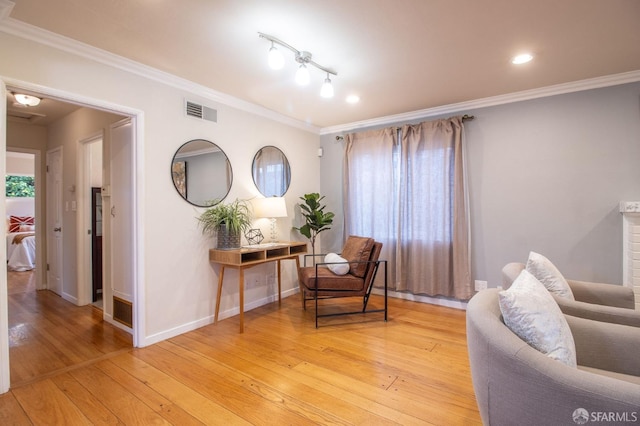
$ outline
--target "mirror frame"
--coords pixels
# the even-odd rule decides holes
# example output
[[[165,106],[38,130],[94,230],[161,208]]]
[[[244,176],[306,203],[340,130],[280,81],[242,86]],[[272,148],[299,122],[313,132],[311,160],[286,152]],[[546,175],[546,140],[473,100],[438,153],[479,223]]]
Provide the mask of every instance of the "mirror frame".
[[[172,182],[176,191],[181,198],[190,204],[197,207],[209,207],[219,203],[226,198],[230,191],[233,183],[233,170],[228,156],[217,144],[206,139],[199,138],[188,141],[182,144],[175,152],[173,157],[172,157],[170,170]],[[188,199],[188,194],[184,195],[182,191],[178,186],[175,176],[174,166],[176,163],[176,158],[182,149],[189,144],[194,142],[205,142],[210,144],[223,154],[226,160],[227,169],[229,174],[229,180],[226,191],[222,197],[216,198],[219,202],[209,205],[204,205],[198,204]]]
[[[271,145],[266,145],[259,149],[254,156],[251,167],[251,173],[253,181],[255,186],[262,195],[266,197],[274,196],[281,197],[285,195],[289,188],[291,183],[291,166],[289,161],[287,157],[281,149],[275,146]],[[286,187],[282,194],[265,194],[262,189],[259,185],[257,181],[256,170],[256,159],[264,149],[269,148],[276,150],[281,154],[284,161],[284,165],[288,170],[288,179],[286,183]]]

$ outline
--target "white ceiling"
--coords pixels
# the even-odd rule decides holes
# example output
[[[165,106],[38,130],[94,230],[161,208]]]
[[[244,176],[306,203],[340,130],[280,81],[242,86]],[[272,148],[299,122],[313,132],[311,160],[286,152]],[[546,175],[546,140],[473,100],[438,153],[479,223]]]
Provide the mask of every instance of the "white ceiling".
[[[640,70],[640,0],[276,0],[145,0],[127,1],[105,0],[16,0],[10,17],[105,50],[307,123],[323,128],[598,77]],[[266,66],[266,56],[270,43],[258,37],[258,31],[275,36],[300,50],[310,51],[317,63],[337,71],[338,75],[333,79],[336,96],[328,101],[318,95],[325,74],[311,68],[312,83],[303,89],[292,82],[296,65],[290,52],[284,51],[287,64],[283,70],[273,71]],[[530,50],[536,57],[531,63],[517,67],[510,63],[511,55]],[[356,93],[362,100],[356,105],[346,104],[345,96]]]

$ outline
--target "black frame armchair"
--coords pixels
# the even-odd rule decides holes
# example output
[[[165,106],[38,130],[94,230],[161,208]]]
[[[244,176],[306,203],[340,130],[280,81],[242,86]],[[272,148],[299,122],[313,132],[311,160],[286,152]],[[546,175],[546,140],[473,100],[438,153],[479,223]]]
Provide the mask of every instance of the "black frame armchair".
[[[350,271],[344,275],[338,275],[332,272],[327,266],[336,262],[319,262],[312,266],[306,266],[307,259],[315,255],[304,255],[304,267],[299,268],[298,275],[303,309],[306,309],[306,301],[313,300],[315,304],[315,325],[318,329],[318,318],[379,312],[384,312],[384,321],[387,322],[388,308],[387,260],[379,260],[382,244],[371,239],[350,236],[345,245],[345,249],[355,241],[370,244],[370,251],[364,250],[356,251],[366,260],[356,260],[353,256],[345,257],[350,265]],[[339,298],[343,297],[363,297],[362,310],[343,312],[319,313],[319,300],[324,299]],[[367,306],[380,265],[384,265],[384,308],[367,310]],[[325,256],[317,254],[315,256]]]

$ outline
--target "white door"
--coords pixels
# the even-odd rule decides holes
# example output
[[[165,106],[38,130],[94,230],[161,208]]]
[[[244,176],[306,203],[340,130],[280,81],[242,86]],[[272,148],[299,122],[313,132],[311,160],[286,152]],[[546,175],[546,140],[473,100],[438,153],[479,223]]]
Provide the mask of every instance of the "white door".
[[[135,170],[134,157],[133,128],[131,119],[126,119],[111,126],[110,155],[110,204],[109,208],[110,232],[109,231],[111,260],[110,258],[111,286],[114,296],[133,303],[134,283],[134,267],[135,261],[134,238],[135,186],[133,170]],[[134,304],[133,309],[137,308]]]
[[[62,296],[63,289],[62,285],[63,279],[62,275],[63,267],[63,252],[62,247],[63,237],[62,226],[63,220],[62,198],[63,194],[62,183],[62,147],[47,151],[46,157],[47,173],[46,187],[47,199],[46,215],[47,251],[47,288],[56,293]]]

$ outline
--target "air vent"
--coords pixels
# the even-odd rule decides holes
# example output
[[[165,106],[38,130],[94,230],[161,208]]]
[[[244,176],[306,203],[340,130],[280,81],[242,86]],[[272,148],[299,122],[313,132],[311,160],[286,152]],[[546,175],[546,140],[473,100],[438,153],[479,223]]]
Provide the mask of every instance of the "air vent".
[[[113,296],[113,319],[131,328],[133,327],[132,318],[132,303],[123,299]]]
[[[210,121],[217,122],[217,110],[187,100],[185,103],[185,112],[187,116]]]

